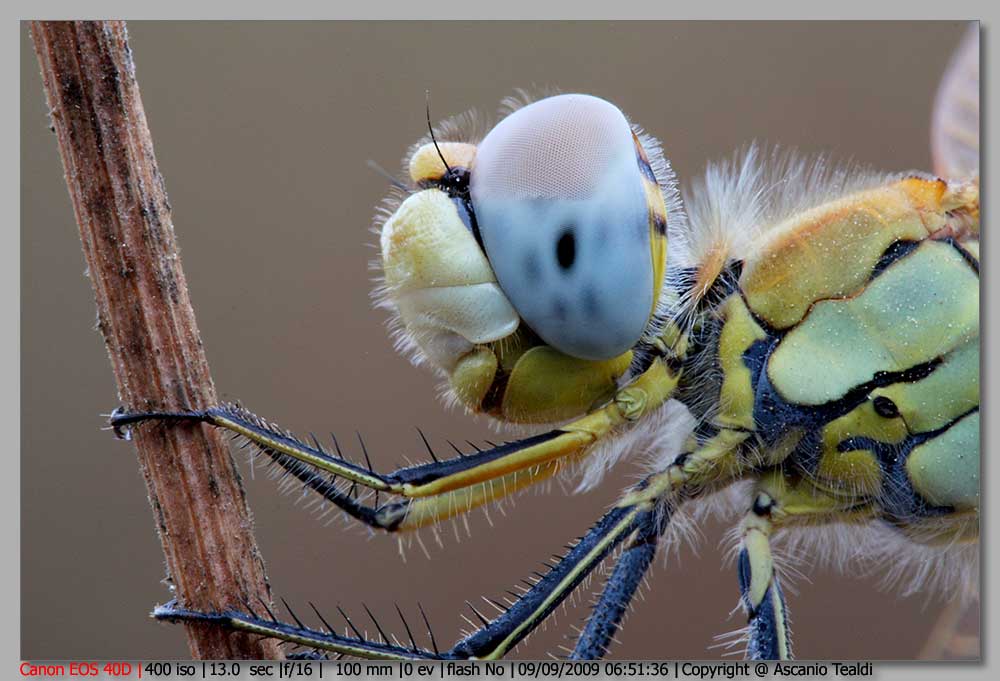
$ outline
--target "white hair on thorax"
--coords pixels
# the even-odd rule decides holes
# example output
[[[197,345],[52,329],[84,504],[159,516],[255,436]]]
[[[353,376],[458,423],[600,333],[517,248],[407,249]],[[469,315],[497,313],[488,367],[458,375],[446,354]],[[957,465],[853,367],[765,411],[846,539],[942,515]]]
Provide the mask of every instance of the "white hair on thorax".
[[[683,229],[669,232],[669,272],[675,279],[687,269],[697,268],[721,248],[728,262],[740,261],[758,252],[773,230],[794,226],[784,224],[791,218],[828,202],[917,173],[893,174],[881,173],[852,162],[836,163],[829,155],[803,156],[794,150],[752,142],[724,160],[709,163],[702,177],[694,179],[682,192],[683,202],[687,209],[689,224]],[[685,291],[676,303],[681,309],[694,302]]]

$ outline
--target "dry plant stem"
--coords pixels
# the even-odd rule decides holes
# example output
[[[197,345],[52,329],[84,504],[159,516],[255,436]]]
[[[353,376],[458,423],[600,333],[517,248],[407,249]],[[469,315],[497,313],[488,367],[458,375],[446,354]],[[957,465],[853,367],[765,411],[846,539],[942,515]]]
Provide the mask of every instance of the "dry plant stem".
[[[95,292],[99,323],[117,381],[121,403],[133,409],[162,410],[205,407],[217,400],[182,272],[163,180],[157,167],[123,22],[33,22],[31,29],[90,276]],[[204,610],[241,607],[244,602],[270,601],[270,592],[240,478],[222,435],[200,426],[144,427],[135,434],[136,449],[176,597],[186,607]],[[281,658],[277,644],[246,635],[226,635],[219,628],[203,625],[186,625],[191,655],[200,659]],[[109,444],[109,458],[94,465],[121,465]]]

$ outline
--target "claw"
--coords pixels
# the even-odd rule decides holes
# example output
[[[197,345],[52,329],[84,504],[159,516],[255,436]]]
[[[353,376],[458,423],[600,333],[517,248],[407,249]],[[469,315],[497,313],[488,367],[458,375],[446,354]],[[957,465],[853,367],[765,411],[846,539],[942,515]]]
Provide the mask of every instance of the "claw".
[[[132,439],[131,426],[146,421],[158,420],[165,421],[204,421],[207,417],[207,412],[192,410],[166,411],[162,412],[152,411],[130,411],[122,406],[117,406],[109,416],[109,426],[117,438],[128,441]]]
[[[109,416],[109,424],[116,438],[121,440],[128,441],[132,440],[132,434],[129,426],[129,422],[122,418],[126,416],[127,412],[123,406],[120,405],[113,410]]]

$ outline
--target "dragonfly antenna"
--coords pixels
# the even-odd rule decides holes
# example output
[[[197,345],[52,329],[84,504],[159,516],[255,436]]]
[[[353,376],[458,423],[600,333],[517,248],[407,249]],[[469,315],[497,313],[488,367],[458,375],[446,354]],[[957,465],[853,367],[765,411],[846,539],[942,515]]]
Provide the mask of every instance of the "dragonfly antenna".
[[[370,158],[366,163],[368,167],[386,179],[393,186],[405,192],[411,192],[410,188],[387,171],[375,161]]]
[[[442,161],[448,173],[450,173],[451,169],[444,157],[437,143],[431,123],[429,105],[429,89],[425,90],[426,118],[428,128],[431,138],[439,157]]]

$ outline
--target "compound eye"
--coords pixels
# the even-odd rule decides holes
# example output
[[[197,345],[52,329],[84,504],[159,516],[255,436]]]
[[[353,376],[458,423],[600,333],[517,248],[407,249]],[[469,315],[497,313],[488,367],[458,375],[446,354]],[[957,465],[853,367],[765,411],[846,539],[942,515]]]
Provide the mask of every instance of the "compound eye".
[[[655,287],[647,193],[636,145],[629,123],[618,108],[600,98],[575,94],[546,98],[520,109],[501,121],[480,143],[470,178],[471,198],[483,244],[500,286],[523,320],[548,344],[566,354],[585,359],[608,359],[629,350],[640,338],[652,314]]]

